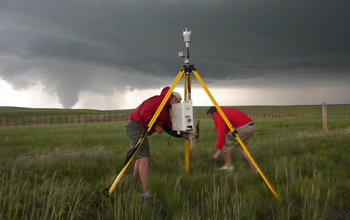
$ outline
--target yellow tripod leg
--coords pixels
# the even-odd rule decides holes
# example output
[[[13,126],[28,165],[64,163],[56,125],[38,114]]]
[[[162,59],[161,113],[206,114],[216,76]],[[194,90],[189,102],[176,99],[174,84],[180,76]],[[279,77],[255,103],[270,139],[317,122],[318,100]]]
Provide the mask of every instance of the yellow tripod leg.
[[[204,89],[221,116],[224,120],[227,125],[231,131],[232,132],[236,131],[235,130],[229,121],[226,116],[223,112],[220,107],[215,100],[206,86],[196,70],[193,70],[193,72],[203,88]],[[271,191],[278,200],[278,195],[260,168],[253,158],[243,142],[242,141],[238,135],[239,134],[236,134],[236,138],[254,165],[265,182],[268,186]]]
[[[184,70],[181,70],[178,74],[170,88],[160,105],[157,110],[155,114],[152,118],[148,125],[148,130],[149,132],[153,125],[163,108],[165,104],[169,98],[173,91],[180,79],[184,72]]]
[[[189,156],[190,142],[187,138],[185,141],[185,171],[187,175],[189,172]]]
[[[134,154],[125,165],[120,172],[113,183],[108,192],[108,196],[110,196],[114,190],[116,186],[120,180],[126,170],[136,153],[136,152],[143,142],[146,137],[146,136],[142,137],[141,137],[136,145],[137,146],[138,146]]]
[[[159,106],[156,112],[153,116],[151,120],[148,125],[147,133],[146,134],[141,136],[137,144],[136,143],[137,148],[134,154],[125,165],[120,172],[117,177],[108,191],[108,196],[110,196],[126,170],[132,160],[134,156],[146,137],[148,132],[150,131],[154,123],[158,117],[164,106],[167,101],[172,93],[172,92],[176,86],[184,72],[184,70],[183,70],[178,73],[178,74],[166,95]]]

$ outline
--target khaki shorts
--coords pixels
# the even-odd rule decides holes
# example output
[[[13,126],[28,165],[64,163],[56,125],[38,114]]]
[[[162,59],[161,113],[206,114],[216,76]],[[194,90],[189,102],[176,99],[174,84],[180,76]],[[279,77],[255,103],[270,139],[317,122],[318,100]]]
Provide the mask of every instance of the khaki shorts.
[[[256,130],[256,126],[254,125],[249,125],[247,126],[236,128],[236,130],[238,133],[238,135],[244,144],[247,146],[251,138],[255,132]],[[225,142],[223,147],[227,149],[233,149],[234,147],[238,147],[242,148],[238,141],[235,139],[231,131],[230,131],[226,133],[225,138]]]
[[[134,121],[129,119],[126,123],[125,128],[125,130],[130,142],[130,147],[133,148],[137,143],[142,135],[144,131],[144,129],[141,125],[140,123]],[[143,157],[151,157],[149,145],[147,137],[146,137],[141,145],[135,155],[135,159],[139,159]]]

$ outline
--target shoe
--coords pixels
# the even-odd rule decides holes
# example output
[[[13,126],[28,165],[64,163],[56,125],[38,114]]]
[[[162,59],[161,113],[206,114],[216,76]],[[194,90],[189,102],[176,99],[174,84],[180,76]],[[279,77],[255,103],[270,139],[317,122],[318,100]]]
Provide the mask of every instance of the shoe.
[[[227,171],[233,171],[234,170],[234,166],[233,165],[229,167],[228,166]]]
[[[227,170],[228,166],[226,165],[223,166],[217,169],[222,170]]]
[[[234,166],[233,165],[228,167],[229,166],[225,165],[217,169],[222,170],[233,171],[234,170]]]
[[[147,191],[146,193],[142,193],[141,196],[143,199],[148,199],[152,198],[152,194],[151,191]]]

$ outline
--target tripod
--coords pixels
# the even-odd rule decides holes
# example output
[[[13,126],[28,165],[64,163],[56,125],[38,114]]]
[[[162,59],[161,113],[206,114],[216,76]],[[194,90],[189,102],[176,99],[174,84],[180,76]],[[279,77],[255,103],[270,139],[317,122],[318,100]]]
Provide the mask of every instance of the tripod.
[[[191,74],[193,73],[205,91],[212,102],[230,130],[245,152],[267,185],[276,198],[278,200],[278,195],[267,178],[253,158],[243,142],[234,128],[212,95],[207,87],[194,67],[194,65],[190,63],[189,54],[189,50],[190,38],[191,32],[186,29],[183,33],[184,37],[184,42],[186,45],[187,51],[187,55],[185,56],[181,53],[178,55],[184,59],[183,68],[179,72],[172,84],[166,95],[144,131],[136,145],[129,152],[125,162],[122,169],[112,185],[108,191],[108,196],[110,196],[124,173],[135,155],[137,151],[147,136],[148,133],[151,129],[157,118],[164,107],[166,103],[182,76],[185,74],[184,81],[185,85],[184,86],[185,101],[191,99]],[[189,171],[189,141],[187,138],[185,141],[185,168],[187,174]]]

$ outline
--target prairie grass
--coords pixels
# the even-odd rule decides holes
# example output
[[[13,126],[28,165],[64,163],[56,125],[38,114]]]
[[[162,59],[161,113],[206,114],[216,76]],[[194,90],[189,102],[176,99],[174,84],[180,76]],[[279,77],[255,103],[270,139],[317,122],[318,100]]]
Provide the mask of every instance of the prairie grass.
[[[276,199],[260,176],[252,171],[241,155],[235,150],[233,154],[235,172],[221,172],[216,169],[223,164],[223,157],[213,161],[212,156],[215,152],[216,132],[212,121],[208,119],[201,119],[201,136],[196,141],[196,148],[190,151],[190,174],[184,173],[184,141],[164,134],[149,136],[152,158],[149,182],[154,197],[147,202],[140,198],[139,185],[132,182],[131,178],[133,162],[129,167],[109,199],[105,200],[104,189],[109,188],[118,174],[129,149],[129,143],[124,131],[124,122],[60,125],[5,127],[0,127],[0,219],[232,219],[350,219],[350,150],[350,120],[348,116],[329,117],[329,134],[325,137],[322,132],[322,120],[318,117],[286,118],[254,118],[258,129],[248,146],[250,152],[279,195],[279,199]]]

